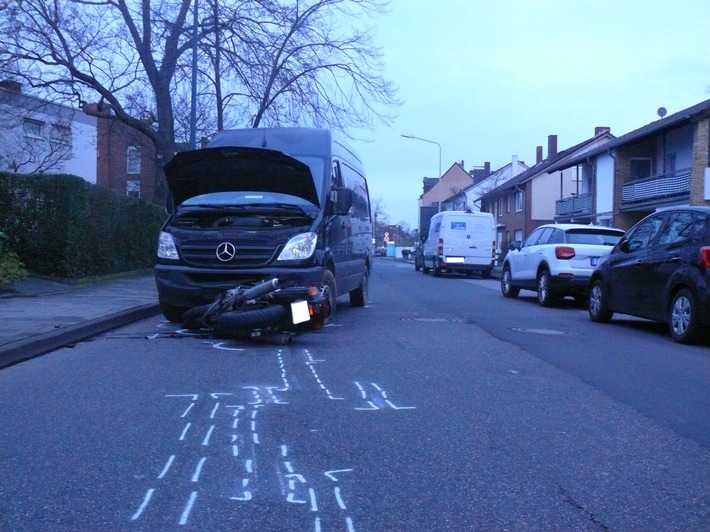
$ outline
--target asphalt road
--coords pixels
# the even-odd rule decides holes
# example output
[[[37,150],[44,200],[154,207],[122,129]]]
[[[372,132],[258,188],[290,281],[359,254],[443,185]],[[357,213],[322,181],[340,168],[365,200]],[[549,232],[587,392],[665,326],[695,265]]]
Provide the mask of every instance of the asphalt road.
[[[372,276],[370,305],[359,310],[342,301],[332,327],[299,337],[291,346],[245,343],[185,333],[155,317],[0,371],[0,529],[4,530],[376,530],[707,530],[710,526],[710,449],[707,426],[709,365],[708,347],[676,346],[658,328],[636,320],[604,326],[590,323],[578,306],[542,310],[527,297],[505,301],[493,280],[426,277],[407,264],[378,259]]]

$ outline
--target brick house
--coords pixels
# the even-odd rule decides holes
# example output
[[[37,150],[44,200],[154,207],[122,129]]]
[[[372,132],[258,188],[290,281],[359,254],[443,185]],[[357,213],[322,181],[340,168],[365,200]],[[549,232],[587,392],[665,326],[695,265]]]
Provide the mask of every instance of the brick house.
[[[161,182],[162,169],[156,156],[153,142],[143,134],[112,116],[110,110],[103,111],[96,109],[100,116],[97,120],[97,184],[113,190],[119,194],[132,196],[156,203],[161,203],[160,198],[164,198],[164,191],[158,190]]]
[[[641,127],[591,151],[557,162],[548,171],[553,173],[572,169],[582,176],[583,187],[577,196],[567,195],[556,202],[555,221],[580,220],[628,229],[643,217],[659,208],[676,205],[710,205],[710,99],[700,103]]]
[[[597,127],[593,137],[561,152],[557,152],[557,135],[548,135],[548,156],[543,160],[543,146],[536,147],[536,164],[514,177],[502,185],[484,194],[481,198],[481,210],[492,213],[495,217],[498,248],[504,251],[512,240],[523,240],[535,229],[541,225],[555,221],[556,200],[572,195],[579,187],[579,178],[575,169],[566,169],[554,174],[547,172],[553,164],[569,160],[571,157],[580,156],[611,141],[614,137],[606,127]]]

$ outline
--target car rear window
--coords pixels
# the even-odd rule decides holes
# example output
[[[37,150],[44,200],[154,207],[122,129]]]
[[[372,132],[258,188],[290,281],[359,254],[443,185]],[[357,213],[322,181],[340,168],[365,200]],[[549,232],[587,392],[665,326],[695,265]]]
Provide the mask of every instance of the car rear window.
[[[596,229],[575,229],[566,231],[566,237],[567,243],[576,244],[582,244],[605,245],[613,246],[620,240],[624,233],[613,231],[608,231]]]

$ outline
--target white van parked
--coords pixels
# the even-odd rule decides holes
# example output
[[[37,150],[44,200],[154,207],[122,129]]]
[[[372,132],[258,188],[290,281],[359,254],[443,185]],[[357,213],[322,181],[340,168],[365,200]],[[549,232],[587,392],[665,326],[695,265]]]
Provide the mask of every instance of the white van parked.
[[[435,277],[445,273],[463,273],[471,277],[476,272],[484,278],[488,278],[495,264],[496,248],[496,239],[493,216],[491,213],[454,211],[445,211],[437,214],[432,217],[428,236],[423,246],[423,273],[433,270]]]

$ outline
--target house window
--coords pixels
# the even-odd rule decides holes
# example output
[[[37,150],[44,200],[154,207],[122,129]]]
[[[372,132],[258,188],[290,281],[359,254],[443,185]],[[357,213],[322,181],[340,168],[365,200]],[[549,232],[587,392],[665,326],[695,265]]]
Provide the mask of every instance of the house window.
[[[630,176],[631,180],[638,180],[646,178],[651,176],[652,162],[650,158],[630,158]]]
[[[523,208],[523,192],[521,191],[516,191],[515,196],[515,212],[522,212]]]
[[[127,174],[141,174],[141,146],[129,146],[127,150]]]
[[[503,196],[498,198],[497,207],[497,214],[498,216],[502,216],[504,212],[504,200]]]
[[[57,124],[53,124],[51,131],[51,141],[56,144],[60,144],[66,146],[71,146],[72,142],[72,135],[71,128],[67,126]]]
[[[29,118],[25,118],[23,122],[23,128],[25,136],[28,137],[38,139],[42,139],[43,122]]]
[[[128,180],[126,184],[126,192],[127,196],[133,197],[140,198],[140,192],[141,184],[140,180]]]

